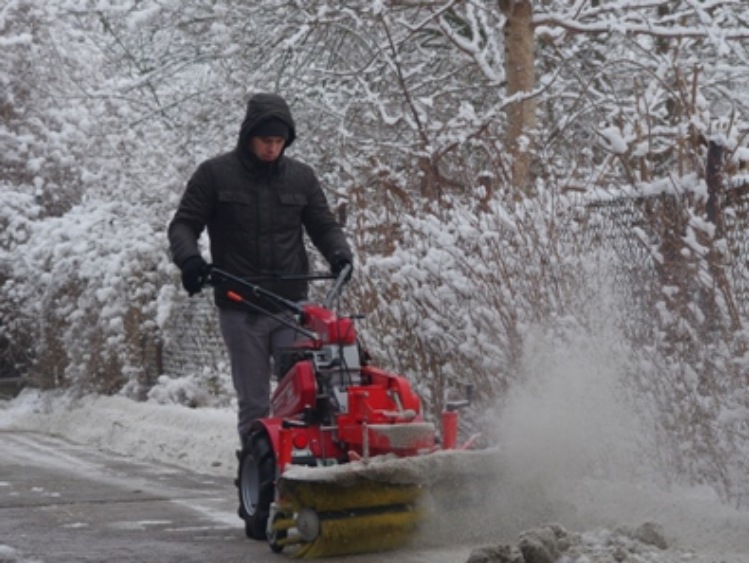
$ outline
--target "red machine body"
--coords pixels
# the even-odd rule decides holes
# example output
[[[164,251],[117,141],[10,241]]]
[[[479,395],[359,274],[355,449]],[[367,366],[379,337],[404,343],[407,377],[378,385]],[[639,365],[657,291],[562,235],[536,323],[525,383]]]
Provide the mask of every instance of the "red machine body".
[[[289,463],[312,465],[329,465],[384,454],[403,456],[417,455],[438,448],[435,426],[424,421],[421,401],[406,378],[369,365],[363,360],[353,319],[338,316],[327,308],[314,304],[303,306],[301,320],[309,338],[298,341],[288,355],[291,360],[289,369],[276,387],[271,399],[271,415],[255,422],[255,427],[263,427],[269,436],[281,471]],[[455,446],[443,441],[442,448]]]

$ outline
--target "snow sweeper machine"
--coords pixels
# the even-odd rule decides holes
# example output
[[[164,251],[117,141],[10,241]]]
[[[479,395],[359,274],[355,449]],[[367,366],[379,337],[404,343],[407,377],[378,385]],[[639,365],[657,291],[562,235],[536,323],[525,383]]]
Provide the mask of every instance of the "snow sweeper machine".
[[[458,410],[470,403],[470,396],[447,404],[438,425],[425,421],[421,400],[406,378],[373,366],[360,344],[353,316],[340,316],[333,310],[350,274],[349,266],[337,277],[326,275],[303,276],[307,280],[327,278],[333,282],[322,302],[291,302],[263,288],[261,280],[246,280],[214,267],[207,281],[234,301],[293,327],[299,335],[293,347],[283,354],[276,371],[283,375],[273,391],[269,416],[255,421],[238,457],[239,516],[244,520],[246,536],[267,541],[273,551],[308,558],[393,549],[407,543],[430,512],[430,488],[439,481],[451,488],[455,474],[474,464],[460,460],[471,444],[458,445]],[[291,315],[271,312],[286,309]]]

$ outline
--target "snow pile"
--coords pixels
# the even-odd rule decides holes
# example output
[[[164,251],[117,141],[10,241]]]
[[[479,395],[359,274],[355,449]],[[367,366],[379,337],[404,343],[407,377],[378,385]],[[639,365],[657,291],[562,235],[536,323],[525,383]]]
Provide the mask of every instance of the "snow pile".
[[[177,465],[201,473],[219,475],[230,475],[235,469],[235,450],[239,442],[236,436],[236,414],[231,408],[191,409],[177,405],[137,402],[122,396],[103,396],[91,395],[76,399],[61,393],[26,390],[0,413],[0,429],[49,433],[79,444],[86,444],[99,449],[148,461]]]
[[[613,531],[603,530],[581,534],[571,533],[559,525],[548,525],[526,531],[521,534],[517,544],[503,544],[475,549],[471,554],[467,563],[538,563],[606,561],[666,561],[663,553],[668,547],[659,525],[649,522],[634,529],[623,528]],[[680,554],[674,561],[684,560]]]

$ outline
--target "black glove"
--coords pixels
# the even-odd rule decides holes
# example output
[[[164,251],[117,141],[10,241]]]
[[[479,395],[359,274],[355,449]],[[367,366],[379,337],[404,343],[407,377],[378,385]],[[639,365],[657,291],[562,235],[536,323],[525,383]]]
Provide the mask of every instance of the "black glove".
[[[339,256],[334,258],[331,262],[331,272],[334,276],[338,277],[341,272],[343,271],[346,266],[351,266],[351,267],[344,281],[348,282],[351,278],[353,273],[353,265],[351,261],[348,257],[344,256]]]
[[[188,258],[184,261],[181,267],[182,275],[182,284],[189,296],[199,293],[206,282],[210,271],[210,267],[206,261],[199,255],[195,255]]]

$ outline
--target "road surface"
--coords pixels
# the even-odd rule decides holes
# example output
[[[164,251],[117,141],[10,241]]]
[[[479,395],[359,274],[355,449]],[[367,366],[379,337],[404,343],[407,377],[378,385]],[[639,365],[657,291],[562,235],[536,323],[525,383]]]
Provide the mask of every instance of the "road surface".
[[[179,468],[146,463],[75,444],[47,435],[33,433],[0,431],[0,561],[17,563],[88,562],[230,562],[281,563],[292,560],[285,555],[272,553],[266,543],[246,539],[236,512],[237,501],[232,479],[196,474]],[[389,558],[405,563],[459,563],[468,559],[470,548],[433,549],[422,547],[391,554],[373,554],[336,558],[339,563],[374,563]]]

